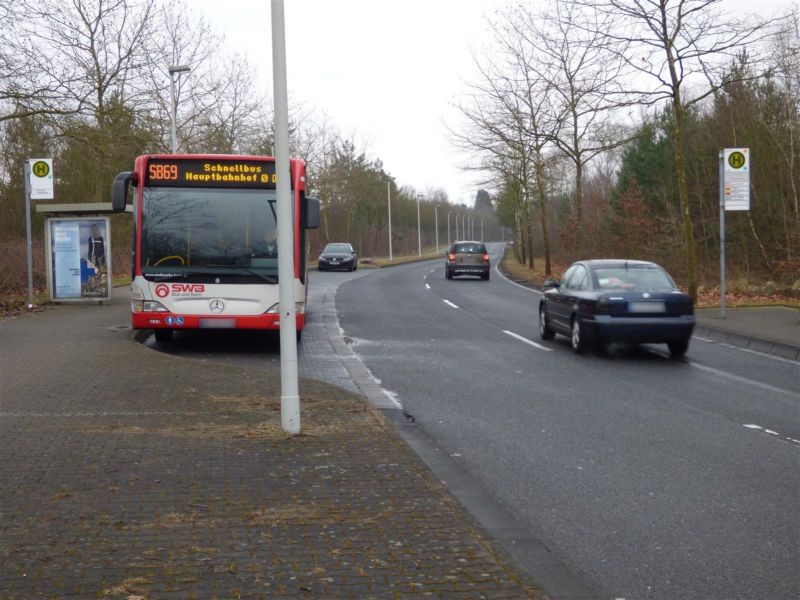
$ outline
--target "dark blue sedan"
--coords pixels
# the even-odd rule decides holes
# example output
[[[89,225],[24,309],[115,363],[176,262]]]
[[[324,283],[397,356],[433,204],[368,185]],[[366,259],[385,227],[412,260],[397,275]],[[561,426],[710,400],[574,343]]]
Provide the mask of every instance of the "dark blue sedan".
[[[542,339],[552,339],[557,332],[570,338],[572,349],[579,354],[592,345],[598,347],[607,342],[666,343],[672,356],[677,357],[686,353],[695,323],[693,302],[689,296],[681,291],[665,270],[655,263],[635,260],[580,260],[569,267],[560,281],[549,280],[539,304],[539,332]]]

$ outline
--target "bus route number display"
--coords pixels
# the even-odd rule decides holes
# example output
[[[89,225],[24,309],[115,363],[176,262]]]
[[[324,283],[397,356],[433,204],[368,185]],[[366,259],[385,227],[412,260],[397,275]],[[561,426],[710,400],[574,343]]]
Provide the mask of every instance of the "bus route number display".
[[[145,175],[145,184],[153,186],[190,187],[260,188],[275,189],[277,180],[274,161],[239,160],[171,159],[150,159],[147,164]]]

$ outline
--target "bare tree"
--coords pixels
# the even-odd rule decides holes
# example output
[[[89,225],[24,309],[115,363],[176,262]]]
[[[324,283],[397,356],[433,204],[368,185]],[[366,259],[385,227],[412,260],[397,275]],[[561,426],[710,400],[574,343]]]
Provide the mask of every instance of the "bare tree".
[[[550,12],[540,15],[522,7],[515,9],[509,19],[514,27],[514,35],[533,49],[529,66],[539,78],[546,82],[550,90],[558,128],[553,140],[574,167],[574,186],[571,197],[571,212],[576,232],[576,252],[580,256],[583,251],[583,184],[587,166],[594,158],[628,141],[621,126],[615,122],[616,111],[630,104],[632,100],[622,85],[626,65],[609,47],[609,42],[603,33],[607,26],[608,18],[599,13],[590,13],[565,0],[554,0]]]
[[[767,35],[767,23],[750,14],[746,20],[729,17],[719,10],[720,0],[601,0],[589,2],[579,0],[575,2],[603,16],[604,28],[589,28],[593,34],[602,34],[617,45],[617,54],[651,85],[637,91],[647,104],[669,102],[675,117],[674,137],[675,167],[682,220],[689,293],[694,300],[697,296],[697,258],[686,172],[684,141],[684,131],[687,111],[741,75],[726,68],[742,48],[749,48],[748,53],[753,59],[755,46]]]
[[[788,129],[788,143],[777,143],[776,148],[789,171],[789,179],[792,192],[792,205],[795,228],[800,228],[800,204],[795,172],[800,134],[798,130],[798,114],[800,114],[800,12],[796,5],[776,31],[773,47],[776,65],[775,77],[786,93],[788,101],[784,107],[784,114],[780,115],[780,119]],[[787,244],[791,254],[791,243]]]
[[[481,81],[472,85],[470,104],[463,103],[458,107],[467,122],[460,132],[450,131],[455,144],[472,154],[475,158],[467,168],[478,169],[490,174],[505,193],[500,195],[504,201],[512,200],[516,236],[519,242],[515,248],[519,260],[527,263],[530,268],[534,267],[532,210],[534,196],[538,199],[540,212],[546,269],[550,273],[550,244],[546,218],[546,169],[545,150],[552,141],[553,130],[549,116],[549,91],[531,68],[531,48],[514,32],[512,21],[503,18],[491,24],[500,55],[497,60],[475,61],[481,74]]]
[[[72,114],[81,108],[82,104],[72,105],[66,102],[70,89],[70,84],[75,76],[72,65],[68,64],[53,65],[47,64],[46,59],[37,49],[35,43],[17,26],[22,16],[21,5],[13,0],[0,0],[0,122],[14,119],[47,114]]]
[[[155,0],[73,0],[66,2],[59,0],[16,0],[4,8],[2,44],[7,57],[2,64],[13,60],[16,66],[4,80],[10,82],[11,96],[16,108],[7,118],[27,114],[74,114],[88,110],[100,126],[105,116],[105,109],[110,97],[124,98],[129,80],[137,76],[145,56],[143,49],[152,22],[149,17]]]

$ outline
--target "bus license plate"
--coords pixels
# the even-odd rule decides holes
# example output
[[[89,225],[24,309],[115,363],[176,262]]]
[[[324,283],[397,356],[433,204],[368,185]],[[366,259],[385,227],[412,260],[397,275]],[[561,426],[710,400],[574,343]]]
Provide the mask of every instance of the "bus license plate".
[[[202,317],[199,321],[199,328],[218,329],[231,329],[236,327],[236,319],[203,319]]]

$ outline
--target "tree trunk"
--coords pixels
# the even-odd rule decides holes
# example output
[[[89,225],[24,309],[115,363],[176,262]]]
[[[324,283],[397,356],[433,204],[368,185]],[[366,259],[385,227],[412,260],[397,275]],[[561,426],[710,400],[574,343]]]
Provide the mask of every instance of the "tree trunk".
[[[544,169],[541,160],[540,152],[537,152],[536,171],[537,191],[538,193],[540,218],[544,251],[545,269],[545,275],[551,276],[551,268],[550,245],[547,221],[547,210],[546,195],[544,183]]]
[[[526,180],[523,197],[525,204],[525,232],[527,237],[528,259],[527,263],[530,270],[534,269],[533,234],[533,220],[531,214],[531,206],[529,189]]]
[[[575,188],[574,213],[576,232],[576,258],[580,259],[584,258],[583,253],[584,246],[583,233],[582,210],[582,160],[578,154],[575,164],[576,169]]]
[[[683,138],[684,121],[685,119],[684,108],[681,102],[679,90],[676,88],[673,98],[673,107],[675,111],[675,129],[674,133],[675,153],[675,164],[679,195],[684,237],[684,255],[686,263],[688,292],[693,301],[697,301],[697,262],[695,244],[693,232],[693,223],[691,215],[686,173]]]

